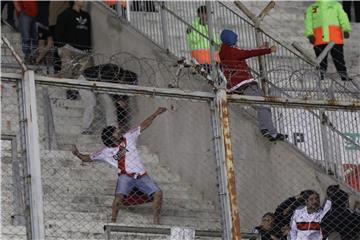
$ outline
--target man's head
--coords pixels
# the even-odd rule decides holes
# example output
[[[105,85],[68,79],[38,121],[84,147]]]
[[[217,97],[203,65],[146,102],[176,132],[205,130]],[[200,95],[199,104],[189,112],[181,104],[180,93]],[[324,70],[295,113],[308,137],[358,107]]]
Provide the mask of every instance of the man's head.
[[[303,197],[305,201],[307,208],[308,212],[314,212],[318,210],[320,206],[320,197],[318,193],[316,191],[312,190],[306,190],[303,195]]]
[[[101,137],[103,142],[105,146],[110,147],[116,147],[120,142],[123,137],[122,135],[123,135],[122,131],[114,126],[106,126],[102,131]]]
[[[197,10],[197,14],[200,19],[200,23],[203,25],[207,24],[208,21],[207,14],[206,6],[202,5],[204,6],[200,6]]]
[[[232,46],[236,44],[238,40],[238,35],[234,32],[232,30],[226,29],[222,31],[220,37],[222,42],[225,44]]]
[[[274,218],[275,218],[273,213],[269,212],[265,214],[264,215],[262,218],[261,223],[261,227],[265,230],[271,230],[273,227],[274,222]]]
[[[75,1],[70,1],[70,5],[73,9],[78,10],[83,9],[85,7],[86,3],[86,1],[82,0],[79,0]]]

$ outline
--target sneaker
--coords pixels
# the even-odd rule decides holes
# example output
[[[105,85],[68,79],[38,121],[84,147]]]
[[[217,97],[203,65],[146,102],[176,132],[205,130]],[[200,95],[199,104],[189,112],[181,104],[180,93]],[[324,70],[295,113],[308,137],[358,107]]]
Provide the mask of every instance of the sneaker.
[[[267,129],[262,129],[261,132],[262,136],[269,139],[273,138],[270,133]]]
[[[275,138],[275,140],[283,141],[288,138],[288,135],[284,134],[278,133]]]
[[[78,100],[80,98],[79,93],[77,90],[67,90],[66,93],[66,98],[70,100]]]

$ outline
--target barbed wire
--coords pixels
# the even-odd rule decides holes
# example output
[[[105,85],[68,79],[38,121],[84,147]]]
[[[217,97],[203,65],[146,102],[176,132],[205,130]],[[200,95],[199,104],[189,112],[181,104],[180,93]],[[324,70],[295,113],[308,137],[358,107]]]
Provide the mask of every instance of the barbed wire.
[[[168,59],[168,60],[137,56],[131,53],[123,51],[116,52],[111,55],[89,51],[85,51],[78,54],[74,54],[70,60],[61,63],[61,71],[55,69],[61,59],[55,54],[56,48],[51,48],[37,64],[30,63],[29,68],[40,74],[55,77],[67,77],[76,78],[85,71],[80,65],[81,62],[92,63],[88,66],[98,66],[98,72],[103,74],[105,68],[110,64],[113,66],[117,66],[119,70],[123,70],[130,71],[137,75],[137,84],[144,86],[167,87],[196,90],[206,87],[210,90],[213,83],[208,79],[204,78],[204,74],[200,71],[201,66],[188,62],[184,62]],[[295,67],[291,65],[281,65],[267,70],[268,80],[287,92],[292,92],[291,96],[295,97],[311,99],[359,99],[360,88],[357,82],[360,76],[358,73],[348,75],[354,80],[345,82],[339,80],[330,73],[325,74],[325,80],[320,80],[320,73],[318,69],[309,67]],[[3,69],[16,67],[16,64],[12,58],[11,54],[2,47],[2,61]],[[33,60],[42,51],[39,47],[33,54]],[[12,42],[17,50],[16,42]],[[100,76],[97,81],[103,81]],[[54,45],[61,45],[61,43],[57,43]],[[61,74],[67,72],[66,76]],[[114,78],[119,78],[119,76],[114,76]],[[120,71],[117,74],[124,72]]]

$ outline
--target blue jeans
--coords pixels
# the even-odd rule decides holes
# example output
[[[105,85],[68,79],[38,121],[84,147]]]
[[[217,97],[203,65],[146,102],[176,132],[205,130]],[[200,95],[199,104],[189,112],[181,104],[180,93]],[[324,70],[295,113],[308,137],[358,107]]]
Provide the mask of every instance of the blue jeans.
[[[22,50],[26,58],[34,54],[35,50],[37,47],[37,40],[36,29],[35,20],[34,18],[29,16],[25,13],[21,12],[19,16],[19,20],[20,30],[22,41]]]

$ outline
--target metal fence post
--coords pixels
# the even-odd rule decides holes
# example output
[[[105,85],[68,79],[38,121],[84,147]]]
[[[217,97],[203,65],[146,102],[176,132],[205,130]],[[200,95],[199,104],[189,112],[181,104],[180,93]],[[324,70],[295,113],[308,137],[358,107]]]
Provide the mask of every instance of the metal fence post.
[[[30,71],[25,71],[22,81],[23,106],[25,121],[24,120],[25,130],[25,135],[27,167],[28,177],[30,178],[29,195],[29,199],[31,223],[31,235],[32,239],[45,239],[43,211],[43,195],[41,177],[41,168],[40,159],[39,142],[38,119],[36,99],[35,79],[34,72],[29,70]]]
[[[130,1],[132,0],[126,0],[126,18],[129,23],[130,21],[130,17],[131,5]]]
[[[241,239],[240,232],[240,222],[237,201],[237,197],[234,161],[232,153],[232,147],[230,135],[229,114],[226,93],[225,89],[218,89],[213,105],[215,105],[213,113],[213,126],[215,141],[216,156],[218,165],[218,173],[220,196],[220,202],[222,206],[223,234],[223,239],[230,240],[236,240]]]
[[[263,56],[259,56],[258,58],[259,66],[259,70],[261,81],[260,86],[261,84],[261,88],[266,95],[270,94],[269,93],[269,89],[266,83],[267,75],[266,67],[264,58]],[[261,36],[260,21],[256,20],[255,25],[255,36],[257,47],[261,46],[263,43]]]
[[[161,24],[162,30],[163,44],[163,48],[169,51],[169,39],[167,21],[165,12],[164,7],[165,9],[165,2],[163,1],[162,0],[160,10]]]
[[[43,98],[43,104],[44,120],[45,136],[47,145],[47,149],[51,150],[52,149],[57,149],[57,144],[55,131],[55,127],[52,109],[50,97],[48,92],[48,88],[44,88],[42,92]]]

